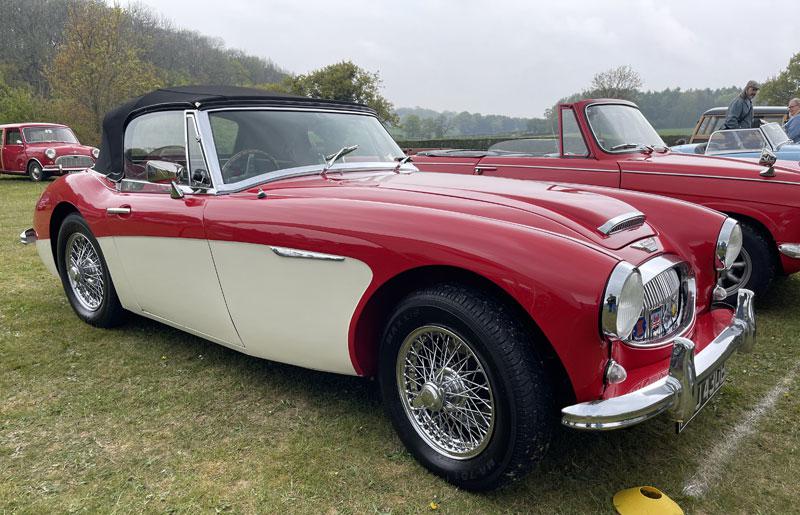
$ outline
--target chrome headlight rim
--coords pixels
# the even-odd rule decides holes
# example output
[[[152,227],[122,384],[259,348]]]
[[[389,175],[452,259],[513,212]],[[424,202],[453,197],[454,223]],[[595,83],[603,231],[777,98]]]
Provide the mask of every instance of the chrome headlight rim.
[[[625,261],[621,261],[616,265],[609,278],[602,298],[601,326],[604,335],[624,341],[629,337],[642,311],[644,304],[644,287],[641,272],[633,265]],[[620,317],[620,306],[625,306],[625,312],[626,316]]]
[[[96,159],[99,157],[99,148],[93,147],[91,151],[92,156]]]
[[[717,271],[729,270],[734,263],[742,248],[743,244],[743,236],[741,227],[737,220],[729,217],[724,222],[717,239],[715,255],[716,267]]]
[[[56,150],[53,148],[47,148],[44,152],[45,156],[49,159],[54,159],[56,156]]]

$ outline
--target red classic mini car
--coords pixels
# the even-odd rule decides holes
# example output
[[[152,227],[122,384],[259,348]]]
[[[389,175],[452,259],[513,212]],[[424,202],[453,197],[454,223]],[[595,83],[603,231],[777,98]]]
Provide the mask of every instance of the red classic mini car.
[[[99,152],[97,148],[81,145],[71,129],[64,125],[44,123],[21,123],[0,125],[2,136],[0,140],[0,173],[8,174],[27,175],[34,181],[40,181],[51,175],[61,175],[69,172],[82,170],[92,166]]]
[[[555,151],[543,143],[522,145],[522,151],[512,146],[499,147],[510,150],[473,151],[446,150],[425,152],[413,158],[416,166],[421,170],[594,185],[640,191],[675,197],[715,209],[734,217],[741,223],[744,239],[743,250],[732,268],[722,275],[720,284],[726,289],[728,302],[735,303],[737,289],[742,286],[761,294],[766,290],[776,274],[790,274],[800,271],[800,169],[786,165],[774,166],[774,159],[761,164],[734,159],[672,153],[634,103],[618,100],[584,100],[579,102],[559,105],[559,137]]]
[[[741,246],[741,232],[735,220],[700,206],[645,194],[492,178],[420,173],[407,161],[370,108],[347,103],[299,98],[243,88],[186,87],[154,91],[113,111],[105,118],[103,144],[95,167],[50,184],[36,204],[33,228],[21,233],[22,242],[34,243],[46,267],[62,281],[69,302],[79,318],[99,327],[118,325],[129,310],[250,355],[334,373],[378,377],[387,413],[405,446],[431,471],[468,490],[490,489],[522,476],[545,453],[560,407],[562,424],[581,429],[611,429],[633,425],[666,412],[683,427],[721,386],[727,360],[736,349],[749,350],[756,340],[751,291],[740,290],[737,310],[711,305],[718,273],[730,267]]]

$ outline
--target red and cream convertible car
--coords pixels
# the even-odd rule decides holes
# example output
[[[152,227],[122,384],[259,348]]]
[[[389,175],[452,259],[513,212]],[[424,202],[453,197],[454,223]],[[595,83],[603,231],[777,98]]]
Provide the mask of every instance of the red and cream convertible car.
[[[34,244],[48,269],[60,278],[72,308],[84,321],[103,328],[119,324],[127,311],[146,316],[250,355],[329,372],[378,377],[387,411],[402,441],[427,468],[461,487],[476,490],[493,488],[523,475],[545,453],[555,420],[574,428],[600,430],[630,426],[666,412],[683,427],[721,386],[727,360],[735,350],[750,350],[756,338],[751,291],[741,290],[736,310],[711,305],[718,275],[732,264],[741,246],[741,230],[733,219],[699,206],[644,194],[492,178],[419,173],[404,156],[370,109],[359,105],[291,97],[242,88],[188,87],[155,91],[119,108],[105,117],[102,149],[94,169],[66,176],[49,185],[35,206],[34,227],[22,233],[22,241]]]
[[[32,181],[40,181],[52,175],[60,175],[70,172],[83,170],[93,165],[100,149],[81,144],[70,128],[64,125],[45,123],[20,123],[0,125],[0,173],[6,174],[27,175]]]
[[[736,291],[743,286],[760,294],[766,291],[776,275],[800,272],[800,168],[775,162],[774,157],[760,164],[734,159],[683,154],[671,152],[634,103],[618,100],[584,100],[579,102],[559,105],[559,140],[538,140],[536,147],[530,139],[526,149],[509,145],[502,147],[508,150],[470,151],[432,151],[413,157],[415,165],[421,170],[594,185],[640,191],[673,197],[706,206],[728,214],[740,222],[744,236],[743,250],[732,268],[722,275],[720,283],[728,293],[728,302],[735,303]],[[550,141],[550,149],[543,144]]]

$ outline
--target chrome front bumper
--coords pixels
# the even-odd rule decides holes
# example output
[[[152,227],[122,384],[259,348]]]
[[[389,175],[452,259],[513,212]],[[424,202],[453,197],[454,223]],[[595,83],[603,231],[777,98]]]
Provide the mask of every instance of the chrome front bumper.
[[[699,384],[722,365],[737,349],[741,352],[750,352],[755,344],[756,336],[756,324],[753,306],[753,291],[740,289],[738,293],[736,311],[733,321],[698,354],[694,354],[694,342],[685,338],[675,337],[668,376],[638,390],[610,399],[585,402],[562,408],[562,424],[572,428],[586,430],[609,430],[632,426],[666,412],[677,422],[688,422],[696,412],[695,385]]]
[[[34,244],[37,240],[37,236],[35,231],[33,228],[29,228],[20,233],[19,237],[20,239],[20,243],[27,245],[30,244]]]
[[[780,245],[778,247],[781,254],[791,258],[800,259],[800,244],[796,243],[786,243]]]

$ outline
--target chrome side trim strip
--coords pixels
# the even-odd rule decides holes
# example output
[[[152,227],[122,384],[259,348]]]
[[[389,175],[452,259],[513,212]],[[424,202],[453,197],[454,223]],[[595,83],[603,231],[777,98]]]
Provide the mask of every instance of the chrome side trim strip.
[[[722,176],[712,175],[690,174],[685,174],[666,172],[651,172],[635,170],[623,170],[623,173],[627,173],[647,175],[670,176],[682,177],[701,178],[717,179],[754,182],[769,184],[786,184],[796,186],[800,186],[800,182],[781,181],[764,179],[748,178],[742,178]]]
[[[269,246],[276,255],[284,257],[293,258],[311,259],[333,261],[344,261],[346,257],[327,254],[283,247]]]
[[[522,168],[541,169],[557,171],[559,170],[578,171],[612,173],[619,173],[619,169],[612,169],[569,167],[537,165],[524,165],[501,163],[490,163],[481,163],[480,166],[498,166],[518,168]],[[551,159],[563,159],[555,157]]]

